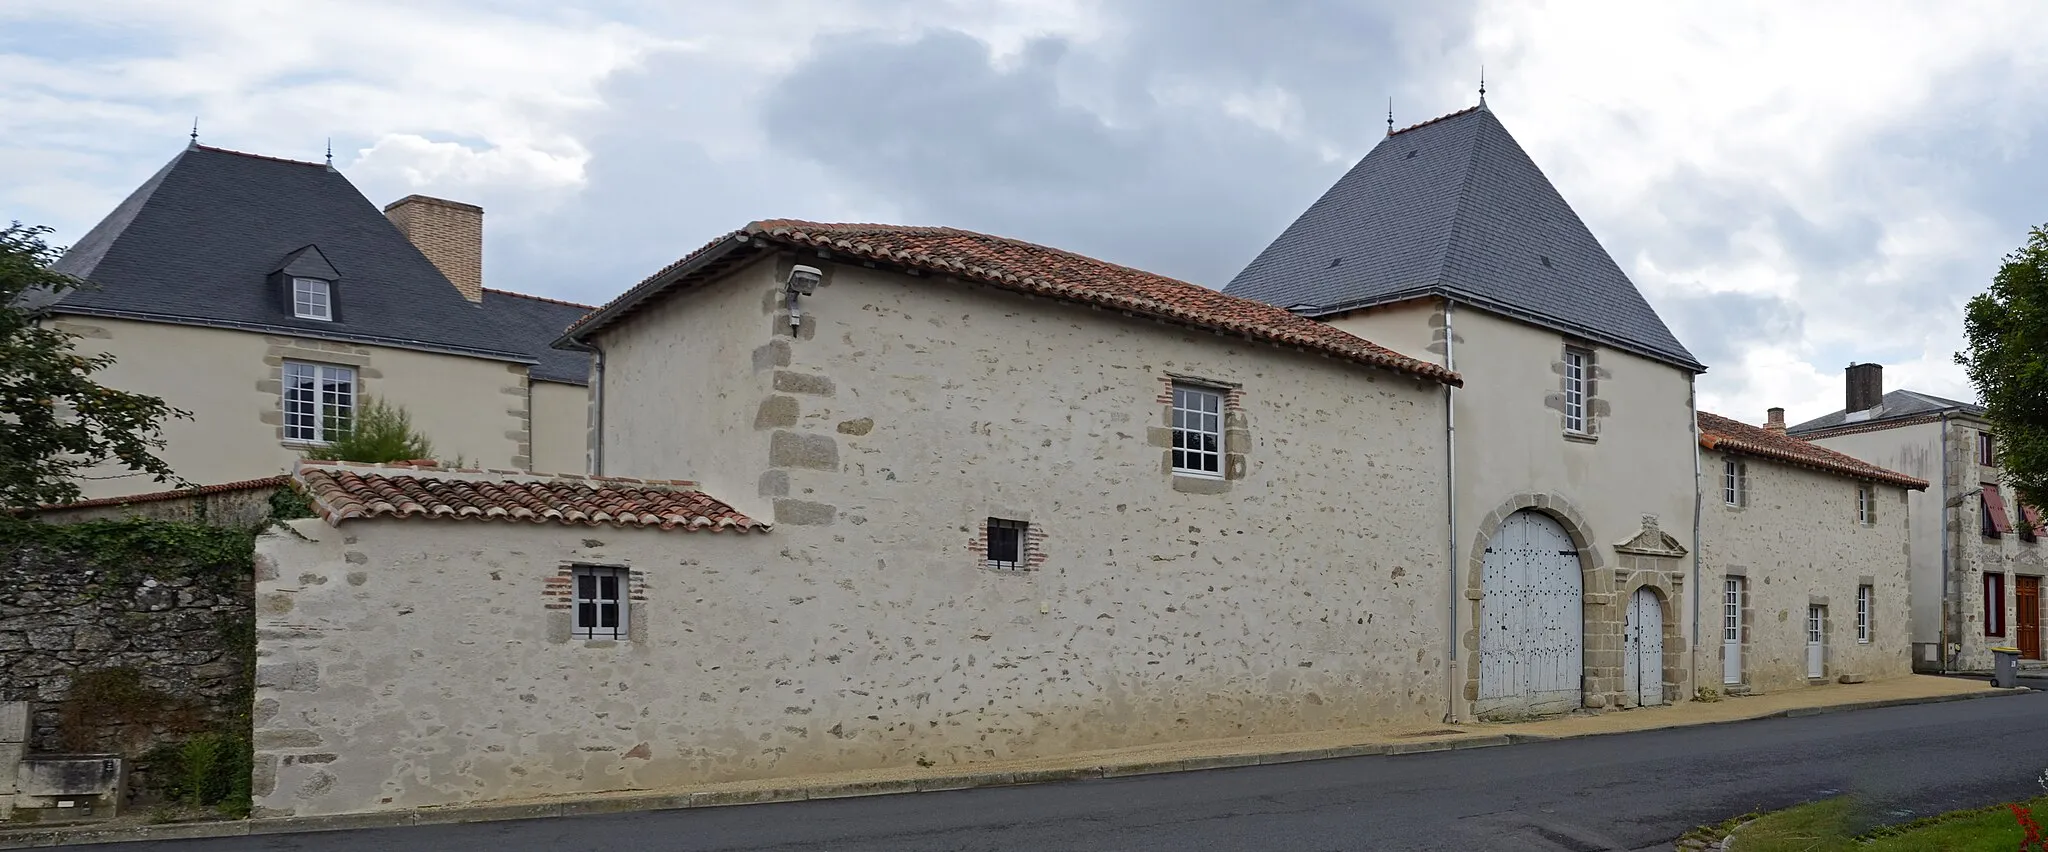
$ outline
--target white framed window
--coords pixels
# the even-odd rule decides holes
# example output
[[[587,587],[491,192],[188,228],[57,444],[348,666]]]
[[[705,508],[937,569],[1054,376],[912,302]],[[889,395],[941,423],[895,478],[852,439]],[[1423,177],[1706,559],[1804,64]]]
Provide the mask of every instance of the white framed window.
[[[1027,540],[1028,522],[989,517],[986,522],[986,545],[985,560],[989,569],[1013,571],[1027,569],[1029,565],[1027,558]]]
[[[1724,463],[1724,500],[1727,505],[1739,507],[1746,504],[1747,489],[1746,482],[1746,462],[1734,459],[1726,459]]]
[[[1566,346],[1563,357],[1564,371],[1563,385],[1564,397],[1565,429],[1570,432],[1584,434],[1588,432],[1586,411],[1588,392],[1588,369],[1590,362],[1590,353],[1585,350]]]
[[[355,371],[349,367],[289,361],[283,364],[283,401],[286,440],[326,444],[352,421],[355,405]]]
[[[1856,634],[1858,643],[1867,644],[1871,641],[1872,631],[1872,615],[1874,588],[1867,584],[1858,586],[1856,602]]]
[[[298,277],[292,280],[293,307],[295,317],[328,321],[333,319],[330,283],[321,279]]]
[[[572,570],[573,598],[572,632],[574,637],[586,639],[622,639],[627,637],[628,608],[627,604],[629,571],[625,568],[600,566],[574,566]]]
[[[1874,488],[1869,485],[1860,485],[1857,491],[1857,517],[1860,524],[1870,526],[1875,524],[1875,501]]]
[[[1738,643],[1741,639],[1741,615],[1743,584],[1742,578],[1731,577],[1724,580],[1724,608],[1723,619],[1724,643]]]
[[[1212,477],[1222,477],[1222,416],[1224,392],[1212,388],[1175,384],[1172,390],[1172,467],[1175,474]]]

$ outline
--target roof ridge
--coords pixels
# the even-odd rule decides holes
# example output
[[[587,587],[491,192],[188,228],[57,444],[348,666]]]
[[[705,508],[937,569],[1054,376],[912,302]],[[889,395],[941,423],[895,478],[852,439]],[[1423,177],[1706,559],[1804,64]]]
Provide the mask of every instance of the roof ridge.
[[[1117,269],[1184,286],[1198,289],[1240,301],[1243,297],[1230,296],[1219,290],[1146,270],[1056,247],[1015,238],[946,226],[912,226],[875,223],[827,223],[809,222],[808,224],[826,228],[867,228],[888,230],[900,233],[924,233],[958,235],[989,240],[999,243],[1049,252],[1084,262]],[[1273,307],[1254,300],[1244,300],[1266,307]]]
[[[298,478],[309,469],[328,469],[355,473],[360,476],[399,476],[423,479],[510,481],[536,483],[584,484],[594,488],[627,487],[682,491],[700,491],[698,482],[690,480],[659,479],[568,473],[553,473],[508,469],[443,467],[437,462],[430,460],[382,463],[365,463],[301,458],[295,464],[289,476]]]
[[[213,146],[194,143],[188,146],[193,149],[226,154],[246,158],[326,169],[332,169],[332,164],[296,160],[282,157],[258,154]]]
[[[1484,104],[1473,106],[1433,118],[1389,132],[1388,138],[1406,133],[1417,129],[1435,124],[1464,115],[1479,111],[1484,108]]]
[[[500,295],[590,310],[595,310],[596,306],[547,297],[499,289],[484,287],[482,291]]]

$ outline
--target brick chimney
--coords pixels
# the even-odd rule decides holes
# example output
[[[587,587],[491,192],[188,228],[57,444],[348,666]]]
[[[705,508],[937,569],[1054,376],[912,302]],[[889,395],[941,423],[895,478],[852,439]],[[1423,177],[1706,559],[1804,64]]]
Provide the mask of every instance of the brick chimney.
[[[1767,419],[1764,428],[1772,432],[1783,433],[1787,430],[1784,418],[1785,410],[1781,407],[1772,407],[1767,410]]]
[[[482,261],[481,254],[483,209],[478,206],[415,194],[391,203],[384,208],[385,215],[470,302],[482,301]]]
[[[1845,409],[1850,412],[1864,411],[1880,405],[1883,396],[1882,365],[1874,363],[1851,364],[1846,371],[1845,394]]]

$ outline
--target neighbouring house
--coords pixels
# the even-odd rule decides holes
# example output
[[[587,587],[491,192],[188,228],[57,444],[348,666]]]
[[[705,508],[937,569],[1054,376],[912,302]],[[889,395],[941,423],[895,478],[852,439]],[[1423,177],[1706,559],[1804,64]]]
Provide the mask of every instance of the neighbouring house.
[[[333,166],[245,154],[194,144],[179,153],[66,252],[54,268],[88,282],[50,307],[49,323],[74,335],[81,352],[106,352],[118,359],[100,378],[111,387],[159,396],[194,417],[165,423],[165,459],[182,479],[202,485],[281,475],[304,448],[322,443],[367,394],[404,406],[441,455],[495,468],[583,470],[587,435],[587,356],[551,349],[549,343],[588,308],[483,288],[481,208],[422,196],[404,197],[380,212]],[[160,491],[168,486],[111,465],[79,483],[87,499]]]
[[[1703,508],[1700,595],[1719,606],[1706,619],[1719,633],[1707,635],[1696,676],[1701,686],[1733,693],[1777,691],[1827,681],[1858,682],[1910,674],[1909,564],[1906,558],[1911,496],[1927,490],[1928,483],[1786,435],[1782,409],[1773,408],[1763,428],[1704,412],[1700,413],[1702,460],[1712,488]]]
[[[570,339],[600,351],[601,471],[702,482],[704,517],[774,523],[767,535],[704,535],[631,482],[304,465],[297,474],[335,529],[265,536],[259,594],[258,747],[266,767],[258,803],[272,812],[330,813],[559,792],[767,777],[819,770],[984,760],[1253,733],[1389,724],[1440,725],[1444,710],[1446,488],[1441,387],[1457,375],[1279,309],[1041,246],[948,229],[772,222],[757,222],[712,243],[583,320]],[[816,284],[791,313],[787,280],[815,268]],[[602,612],[629,594],[621,621]]]
[[[1455,598],[1451,717],[1517,715],[1668,702],[1693,693],[1688,641],[1699,613],[1688,589],[1696,582],[1694,377],[1703,370],[1483,100],[1475,107],[1389,134],[1236,276],[1225,292],[1273,304],[1460,373],[1466,385],[1442,390],[1450,405],[1434,439],[1448,444],[1457,473],[1448,512],[1456,531],[1440,550]],[[1649,530],[1677,532],[1670,547],[1626,548]]]
[[[1992,667],[1991,647],[2015,646],[2026,660],[2042,660],[2042,579],[2048,570],[2040,539],[2048,533],[2041,509],[2020,504],[2017,493],[2003,483],[1995,437],[1982,406],[1907,390],[1883,391],[1882,365],[1867,362],[1846,368],[1844,409],[1790,427],[1789,434],[1935,483],[1940,487],[1910,494],[1913,666],[1924,671],[1984,671]]]

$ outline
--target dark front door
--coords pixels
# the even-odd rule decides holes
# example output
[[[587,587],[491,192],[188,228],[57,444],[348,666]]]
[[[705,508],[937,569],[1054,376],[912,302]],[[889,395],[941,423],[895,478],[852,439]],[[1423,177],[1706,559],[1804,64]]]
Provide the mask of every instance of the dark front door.
[[[2017,628],[2017,643],[2023,659],[2036,660],[2042,659],[2040,623],[2040,577],[2017,576],[2015,592],[2015,624]]]

